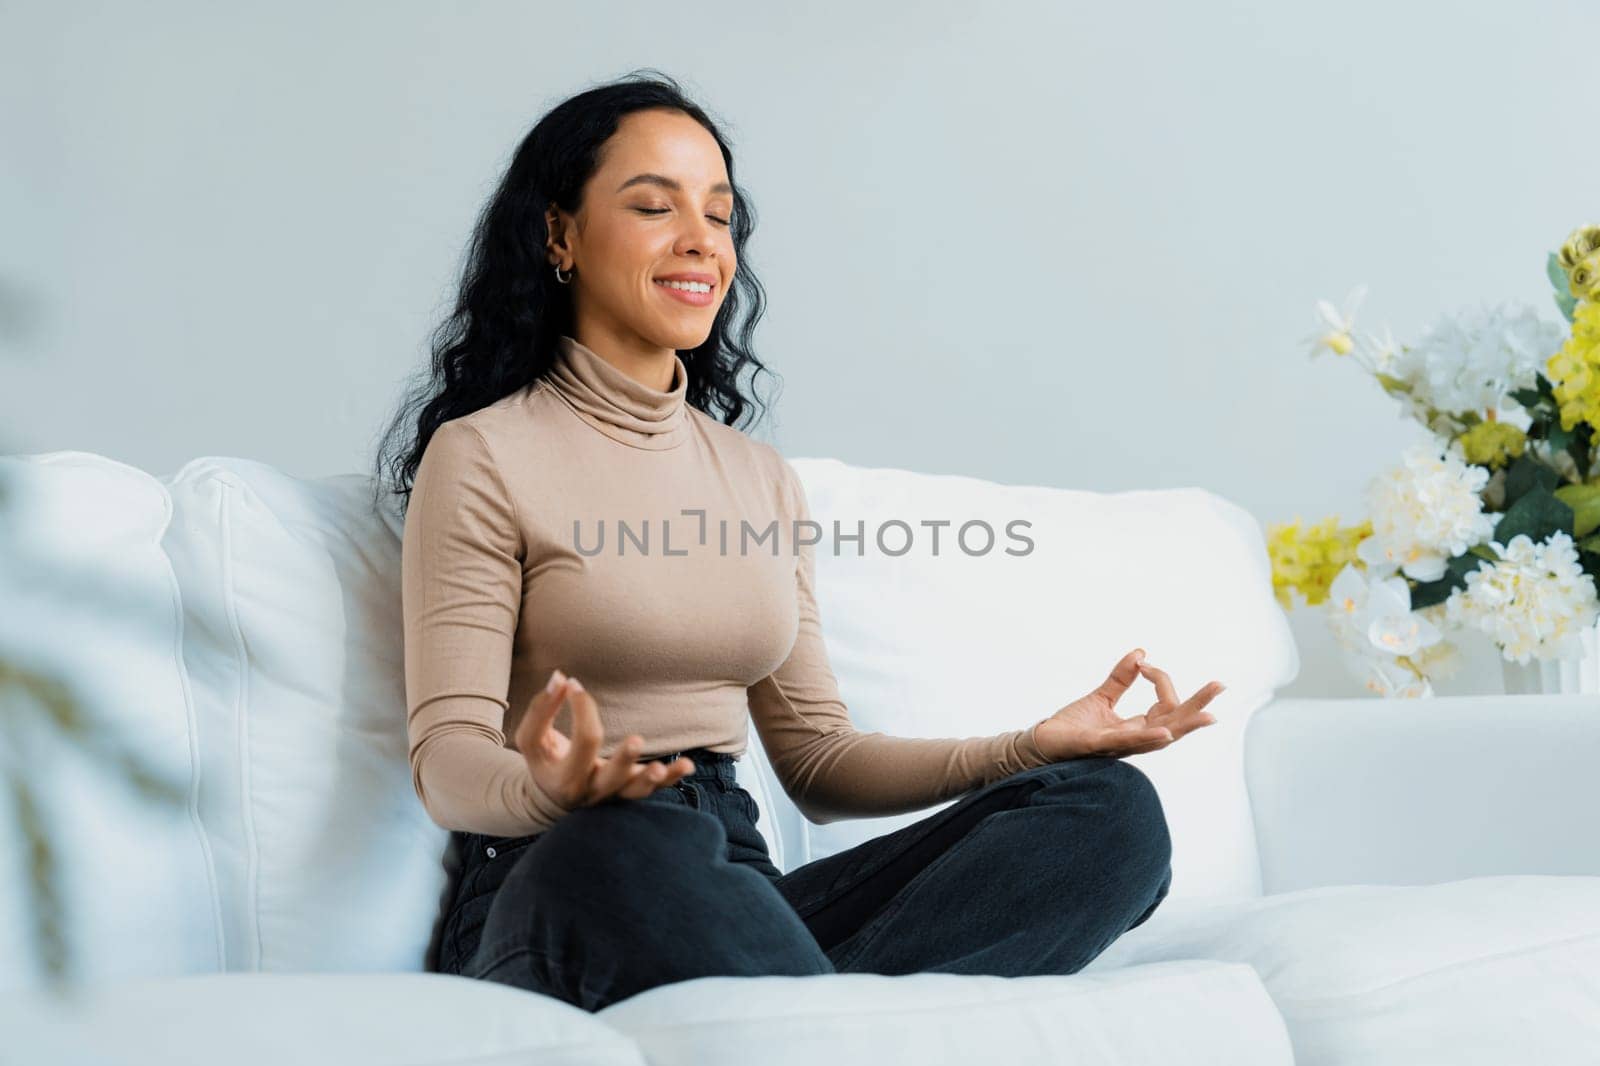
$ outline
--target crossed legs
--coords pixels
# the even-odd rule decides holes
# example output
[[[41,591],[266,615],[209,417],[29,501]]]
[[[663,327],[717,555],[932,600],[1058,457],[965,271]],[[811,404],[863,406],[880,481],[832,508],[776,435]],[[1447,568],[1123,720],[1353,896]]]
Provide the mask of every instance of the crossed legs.
[[[670,789],[639,800],[615,800],[572,811],[527,848],[496,893],[475,952],[463,973],[539,991],[593,1011],[659,985],[705,976],[944,972],[1009,976],[1076,973],[1124,932],[1148,919],[1171,887],[1170,840],[1157,792],[1142,771],[1119,758],[1095,756],[1057,762],[994,781],[919,821],[773,879],[750,864],[730,860],[726,829],[716,814],[688,806]]]

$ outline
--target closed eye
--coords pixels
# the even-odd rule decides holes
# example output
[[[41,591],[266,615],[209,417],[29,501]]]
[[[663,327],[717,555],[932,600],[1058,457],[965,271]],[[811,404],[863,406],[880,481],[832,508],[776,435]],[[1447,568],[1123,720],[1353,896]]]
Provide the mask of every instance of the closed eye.
[[[666,213],[668,209],[635,208],[638,212],[652,215]],[[731,226],[731,221],[727,219],[723,219],[712,215],[707,215],[707,217],[724,226]]]

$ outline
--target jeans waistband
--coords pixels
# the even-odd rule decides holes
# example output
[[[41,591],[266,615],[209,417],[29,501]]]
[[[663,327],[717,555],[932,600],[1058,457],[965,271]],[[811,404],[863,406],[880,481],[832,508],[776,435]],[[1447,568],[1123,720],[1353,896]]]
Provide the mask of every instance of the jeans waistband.
[[[640,762],[657,761],[670,762],[681,756],[687,756],[694,762],[695,768],[690,774],[686,775],[686,779],[719,779],[727,783],[736,783],[736,756],[731,753],[719,752],[701,747],[642,758]]]

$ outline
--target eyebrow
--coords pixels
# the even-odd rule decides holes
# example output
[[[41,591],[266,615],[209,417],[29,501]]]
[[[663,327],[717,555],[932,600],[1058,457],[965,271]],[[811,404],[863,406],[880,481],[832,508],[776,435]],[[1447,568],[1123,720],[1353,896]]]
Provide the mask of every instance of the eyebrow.
[[[684,191],[682,184],[674,179],[659,174],[646,172],[637,175],[624,182],[616,191],[620,192],[632,186],[640,184],[648,184],[657,185],[678,192]],[[727,182],[720,182],[710,187],[710,192],[717,193],[732,194],[733,190],[731,185]]]

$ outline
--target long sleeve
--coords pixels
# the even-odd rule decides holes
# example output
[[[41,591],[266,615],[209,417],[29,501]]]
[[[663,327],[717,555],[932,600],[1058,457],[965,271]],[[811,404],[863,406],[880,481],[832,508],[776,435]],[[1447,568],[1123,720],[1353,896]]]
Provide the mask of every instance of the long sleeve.
[[[777,778],[808,820],[821,824],[854,816],[877,816],[903,813],[931,806],[1013,773],[1051,762],[1038,747],[1031,726],[994,735],[963,738],[904,738],[854,728],[827,657],[816,598],[814,545],[802,545],[795,564],[800,627],[791,653],[775,671],[748,689],[749,710]],[[810,521],[810,509],[799,477],[785,459],[783,463],[788,514],[801,521]]]
[[[414,787],[429,817],[443,828],[503,836],[528,835],[545,830],[567,810],[535,783],[520,752],[506,746],[505,725],[513,646],[522,600],[522,540],[515,509],[482,435],[471,425],[455,419],[442,424],[430,438],[414,479],[402,534],[402,603],[408,743]]]

